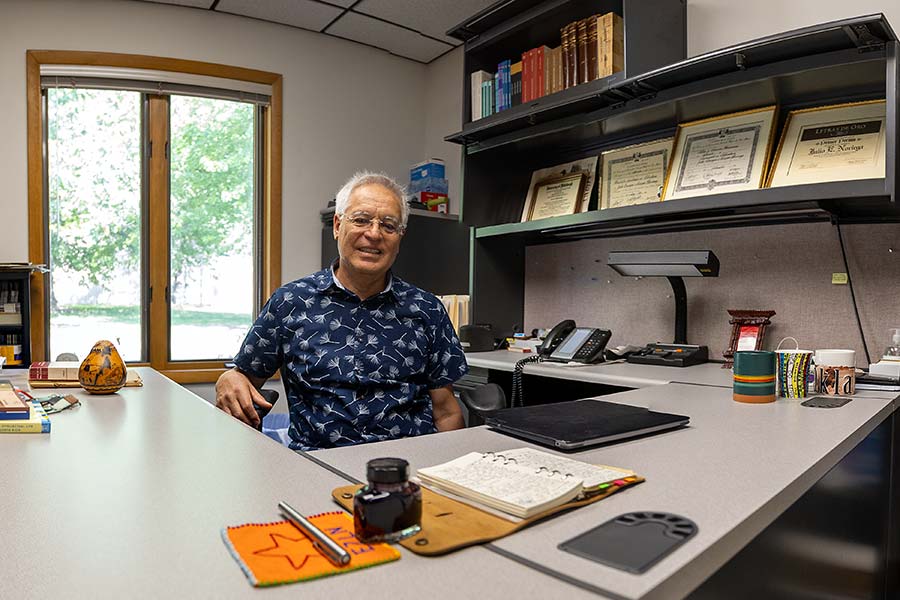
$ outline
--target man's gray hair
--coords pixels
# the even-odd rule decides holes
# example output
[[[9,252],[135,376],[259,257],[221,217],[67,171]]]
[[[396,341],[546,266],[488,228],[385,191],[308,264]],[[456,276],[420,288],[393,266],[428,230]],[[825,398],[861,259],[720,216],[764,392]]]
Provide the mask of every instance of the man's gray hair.
[[[355,174],[341,187],[336,196],[335,210],[337,215],[344,215],[353,191],[360,186],[375,184],[383,186],[395,195],[400,206],[401,214],[401,224],[406,227],[409,214],[409,206],[407,202],[405,189],[392,178],[385,174],[363,171]]]

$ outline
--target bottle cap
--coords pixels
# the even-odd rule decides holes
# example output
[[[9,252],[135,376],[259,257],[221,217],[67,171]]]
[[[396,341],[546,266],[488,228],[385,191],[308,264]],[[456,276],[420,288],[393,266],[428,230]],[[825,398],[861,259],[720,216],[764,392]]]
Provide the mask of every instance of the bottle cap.
[[[376,483],[402,483],[408,480],[409,474],[409,465],[406,460],[398,458],[377,458],[367,462],[367,478],[369,482]]]

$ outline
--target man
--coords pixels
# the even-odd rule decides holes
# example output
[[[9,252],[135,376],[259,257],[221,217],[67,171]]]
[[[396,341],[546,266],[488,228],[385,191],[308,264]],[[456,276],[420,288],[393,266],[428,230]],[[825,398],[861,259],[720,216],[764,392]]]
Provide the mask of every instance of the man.
[[[257,389],[280,368],[290,410],[290,447],[298,451],[376,441],[464,427],[461,412],[450,385],[468,371],[464,355],[443,305],[434,296],[399,279],[390,273],[405,230],[409,211],[401,187],[385,175],[358,172],[337,192],[333,231],[340,257],[331,267],[280,287],[271,297],[247,335],[235,360],[236,368],[221,375],[216,385],[218,408],[255,427],[260,419],[253,405],[270,408]]]

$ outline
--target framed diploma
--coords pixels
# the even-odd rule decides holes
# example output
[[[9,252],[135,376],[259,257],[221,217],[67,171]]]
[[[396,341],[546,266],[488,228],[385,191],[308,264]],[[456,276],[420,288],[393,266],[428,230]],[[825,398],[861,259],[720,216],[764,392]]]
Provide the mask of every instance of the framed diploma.
[[[872,101],[828,106],[792,111],[788,115],[767,186],[774,187],[822,182],[873,178],[883,178],[885,174],[885,100]]]
[[[530,201],[530,209],[527,220],[534,220],[576,213],[582,197],[586,177],[584,173],[578,172],[539,181],[536,185]]]
[[[601,154],[599,183],[600,195],[600,209],[606,209],[655,202],[660,200],[666,172],[671,158],[674,138],[667,138],[650,142],[607,151]]]
[[[672,162],[666,177],[663,199],[668,200],[746,190],[757,189],[763,185],[772,144],[776,106],[761,108],[700,120],[679,125],[676,134]]]
[[[581,197],[574,210],[564,214],[571,214],[575,212],[584,212],[588,210],[590,200],[596,176],[598,158],[595,156],[533,171],[521,218],[522,222],[542,217],[531,217],[536,188],[539,183],[560,177],[579,173],[584,174],[584,183]]]

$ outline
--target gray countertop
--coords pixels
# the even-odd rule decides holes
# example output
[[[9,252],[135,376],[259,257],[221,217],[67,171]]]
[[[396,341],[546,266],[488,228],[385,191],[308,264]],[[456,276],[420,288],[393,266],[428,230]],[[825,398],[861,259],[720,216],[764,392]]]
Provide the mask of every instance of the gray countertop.
[[[355,597],[371,596],[375,590],[390,590],[391,597],[417,599],[426,592],[433,597],[505,597],[511,592],[525,596],[586,598],[595,596],[478,546],[438,559],[423,558],[403,549],[401,561],[333,577],[261,590],[252,588],[222,542],[220,532],[224,526],[279,520],[276,504],[284,499],[306,514],[340,509],[331,499],[331,490],[347,481],[246,426],[151,369],[139,368],[145,387],[128,388],[109,396],[91,396],[78,391],[83,405],[53,416],[51,434],[1,434],[0,442],[3,470],[0,500],[4,513],[0,528],[4,556],[0,563],[0,598],[187,598],[284,597]],[[53,390],[38,390],[35,395],[47,395]]]
[[[690,427],[567,455],[583,461],[632,469],[647,479],[645,483],[597,503],[550,519],[492,544],[503,551],[561,573],[613,598],[678,598],[690,592],[725,563],[796,500],[895,409],[894,400],[858,397],[840,409],[814,409],[801,406],[800,401],[781,399],[771,404],[751,405],[733,402],[730,389],[681,384],[665,384],[606,396],[602,399],[691,416]],[[640,577],[556,550],[558,544],[621,514],[637,510],[671,512],[694,520],[699,527],[698,535]],[[356,478],[364,478],[366,459],[388,455],[408,458],[414,468],[441,463],[470,451],[495,451],[531,445],[482,427],[363,446],[317,451],[313,456]]]

